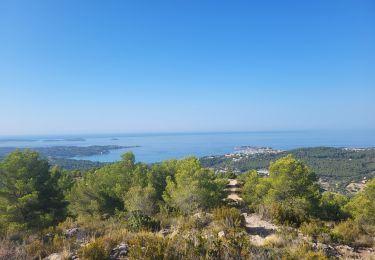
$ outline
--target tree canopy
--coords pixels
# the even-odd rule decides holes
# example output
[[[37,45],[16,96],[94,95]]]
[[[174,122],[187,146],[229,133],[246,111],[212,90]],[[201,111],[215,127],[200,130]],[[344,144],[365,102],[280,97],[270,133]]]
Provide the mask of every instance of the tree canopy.
[[[1,222],[6,224],[7,228],[11,230],[34,229],[39,229],[58,222],[64,219],[66,215],[66,203],[64,199],[62,190],[59,188],[58,181],[61,173],[58,168],[50,168],[47,161],[40,159],[38,153],[28,150],[22,151],[16,150],[5,158],[0,164],[0,214]]]

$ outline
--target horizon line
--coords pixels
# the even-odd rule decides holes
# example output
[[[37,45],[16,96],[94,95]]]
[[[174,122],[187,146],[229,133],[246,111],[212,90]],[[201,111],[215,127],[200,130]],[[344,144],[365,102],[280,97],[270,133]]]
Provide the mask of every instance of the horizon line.
[[[375,131],[375,128],[315,128],[305,129],[281,129],[269,130],[271,129],[263,130],[234,130],[212,131],[164,131],[146,132],[142,131],[134,132],[136,131],[126,132],[104,132],[82,133],[49,133],[27,134],[0,134],[0,139],[9,138],[32,137],[43,137],[52,136],[56,137],[73,136],[77,137],[80,136],[109,136],[136,135],[134,136],[143,135],[183,135],[206,134],[225,134],[258,133],[297,132],[323,131]]]

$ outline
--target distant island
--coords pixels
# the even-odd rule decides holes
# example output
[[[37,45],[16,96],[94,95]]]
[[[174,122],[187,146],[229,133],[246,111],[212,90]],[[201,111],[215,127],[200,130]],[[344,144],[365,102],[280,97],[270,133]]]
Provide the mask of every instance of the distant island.
[[[109,145],[93,145],[89,146],[62,146],[40,147],[33,147],[32,149],[40,153],[41,156],[48,158],[64,158],[64,159],[76,157],[87,156],[91,156],[101,154],[108,154],[112,150],[124,149],[140,147],[138,146],[131,146]],[[17,149],[16,147],[0,147],[0,158],[4,157],[8,154]],[[27,148],[21,148],[22,150]]]
[[[87,140],[83,138],[67,138],[65,139],[46,139],[42,141],[45,142],[53,142],[68,141],[79,142],[83,142]]]

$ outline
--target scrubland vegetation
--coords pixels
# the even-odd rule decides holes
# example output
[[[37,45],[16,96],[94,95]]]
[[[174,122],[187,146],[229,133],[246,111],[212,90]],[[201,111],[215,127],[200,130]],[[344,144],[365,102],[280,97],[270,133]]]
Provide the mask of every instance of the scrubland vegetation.
[[[35,152],[26,150],[12,152],[0,164],[0,228],[2,240],[0,250],[1,259],[49,259],[130,259],[324,259],[344,257],[337,248],[349,245],[355,251],[365,247],[369,257],[373,257],[375,229],[375,179],[368,181],[365,189],[350,198],[340,193],[322,192],[317,182],[317,177],[304,162],[289,155],[272,162],[269,168],[270,176],[260,176],[254,171],[247,172],[237,177],[240,184],[243,201],[235,202],[228,200],[226,187],[229,178],[236,177],[233,173],[216,174],[211,170],[203,167],[197,158],[192,157],[181,160],[172,160],[150,165],[136,163],[133,153],[124,154],[121,161],[87,171],[70,171],[51,166]],[[278,226],[273,235],[268,237],[262,245],[256,245],[251,241],[252,230],[247,227],[246,214],[256,214]]]

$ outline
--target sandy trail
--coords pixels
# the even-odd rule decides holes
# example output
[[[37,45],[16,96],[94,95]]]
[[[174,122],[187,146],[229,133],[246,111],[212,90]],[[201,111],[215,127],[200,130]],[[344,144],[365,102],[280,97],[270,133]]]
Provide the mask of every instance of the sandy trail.
[[[280,228],[279,227],[266,220],[262,219],[260,215],[256,213],[249,214],[247,213],[242,213],[245,218],[247,232],[251,241],[253,245],[259,246],[263,246],[268,241],[272,239],[277,239],[276,231]],[[361,248],[356,251],[348,246],[343,245],[334,246],[341,258],[346,259],[374,259],[374,250],[371,248]],[[236,202],[236,203],[243,202],[243,199],[240,197],[241,193],[241,188],[237,180],[233,179],[229,179],[229,183],[226,187],[226,190],[229,191],[227,198]],[[302,235],[301,239],[306,239]]]
[[[252,242],[256,245],[263,245],[266,240],[273,236],[278,227],[268,221],[262,219],[260,215],[255,213],[249,214],[243,213],[246,223],[246,228]],[[226,188],[227,191],[229,191],[227,198],[236,202],[242,202],[243,200],[239,194],[241,190],[237,180],[235,179],[229,179],[229,183]]]
[[[236,179],[229,179],[229,183],[226,187],[226,190],[230,192],[227,198],[234,201],[238,202],[243,200],[238,194],[239,191],[240,193],[240,188]]]

